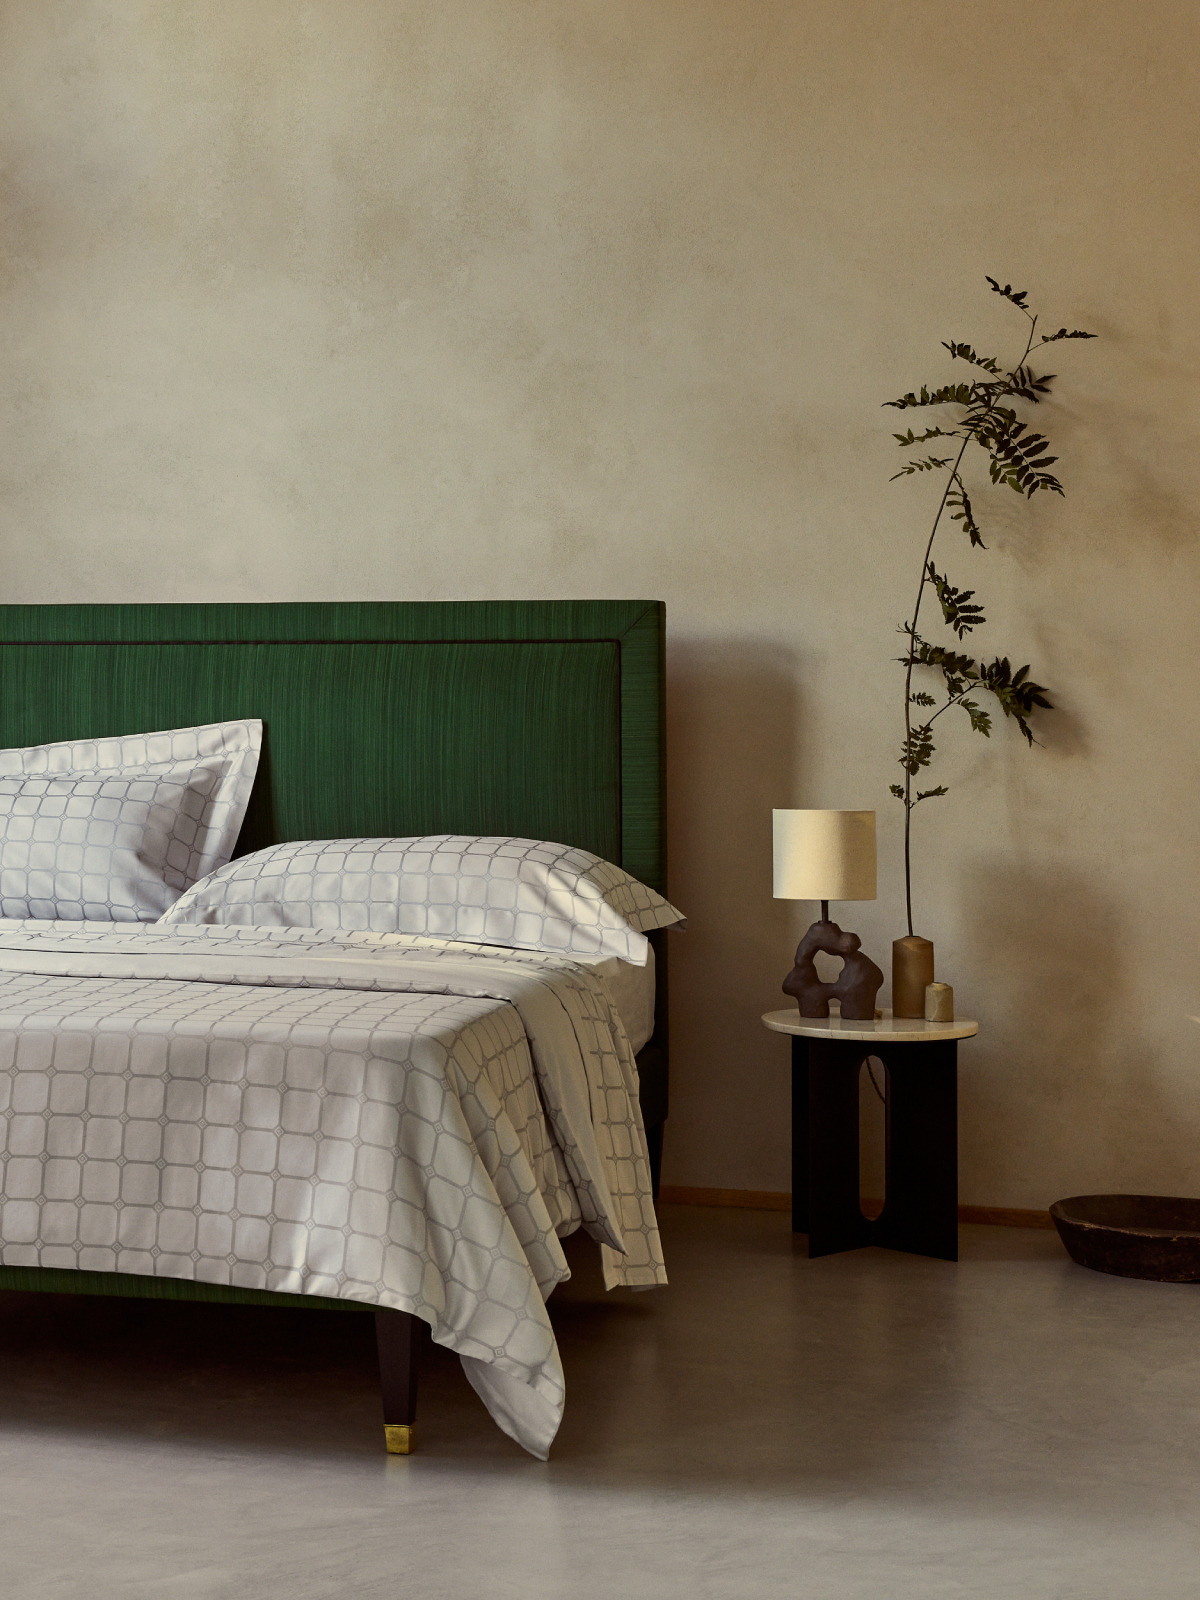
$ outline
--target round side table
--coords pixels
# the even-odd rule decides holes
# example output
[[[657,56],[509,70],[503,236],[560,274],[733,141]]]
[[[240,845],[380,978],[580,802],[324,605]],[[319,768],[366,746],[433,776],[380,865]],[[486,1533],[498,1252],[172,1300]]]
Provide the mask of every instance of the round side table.
[[[810,1257],[873,1245],[957,1261],[957,1042],[978,1033],[978,1023],[965,1018],[948,1024],[896,1018],[886,1011],[874,1023],[808,1018],[793,1008],[766,1013],[761,1020],[770,1030],[792,1036],[792,1230],[808,1234]],[[859,1074],[862,1063],[872,1057],[881,1061],[887,1075],[885,1208],[876,1220],[862,1216],[859,1193]]]

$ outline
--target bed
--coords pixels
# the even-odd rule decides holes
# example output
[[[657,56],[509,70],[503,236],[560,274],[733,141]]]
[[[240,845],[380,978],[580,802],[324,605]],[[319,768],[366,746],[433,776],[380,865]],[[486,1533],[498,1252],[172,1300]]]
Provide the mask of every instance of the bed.
[[[315,1116],[359,1117],[318,1150],[320,1159],[381,1143],[360,1120],[380,1110],[345,1041],[370,1038],[374,1075],[393,1097],[439,1095],[423,1108],[466,1203],[460,1229],[432,1190],[443,1180],[436,1148],[414,1193],[388,1192],[389,1203],[424,1209],[425,1239],[445,1237],[448,1255],[469,1250],[476,1278],[490,1251],[497,1287],[484,1316],[449,1267],[427,1294],[395,1292],[402,1279],[347,1267],[387,1244],[387,1227],[338,1213],[270,1225],[308,1230],[310,1257],[257,1271],[247,1254],[136,1248],[138,1220],[164,1208],[110,1198],[129,1237],[57,1252],[26,1228],[29,1206],[7,1191],[0,1244],[0,1289],[335,1308],[375,1316],[387,1448],[406,1454],[412,1446],[421,1329],[458,1349],[469,1377],[498,1423],[535,1454],[545,1455],[561,1412],[561,1372],[539,1301],[556,1282],[556,1237],[582,1221],[602,1243],[609,1282],[663,1282],[648,1187],[656,1188],[667,1105],[666,950],[661,932],[650,933],[657,979],[634,1067],[614,990],[595,962],[407,934],[250,926],[134,927],[130,924],[0,924],[0,1000],[16,1050],[86,1048],[80,1093],[93,1098],[119,1035],[127,1090],[154,1096],[156,1067],[130,1065],[132,1051],[172,1050],[181,1082],[198,1033],[212,1057],[241,1064],[203,1069],[209,1110],[235,1079],[242,1087],[227,1138],[254,1141],[256,1105],[275,1091],[241,1081],[297,1038],[296,1061],[321,1053],[329,1077],[311,1089]],[[647,601],[21,607],[0,608],[0,746],[6,749],[261,718],[262,755],[234,855],[243,861],[295,841],[451,836],[561,841],[619,866],[652,891],[665,892],[662,605]],[[196,1184],[230,1183],[250,1194],[256,1174],[195,1150]],[[16,1155],[22,1106],[4,1105],[7,1172],[39,1158]],[[130,1138],[130,1101],[121,1115],[85,1124],[85,1133]],[[563,1015],[571,1020],[582,1065],[564,1068]],[[252,1204],[230,1226],[266,1238]],[[340,1271],[324,1271],[312,1230],[335,1252]],[[48,1101],[24,1120],[51,1125]],[[593,1130],[579,1107],[590,1091]],[[93,1203],[76,1193],[80,1218]],[[183,1166],[164,1168],[177,1186]]]

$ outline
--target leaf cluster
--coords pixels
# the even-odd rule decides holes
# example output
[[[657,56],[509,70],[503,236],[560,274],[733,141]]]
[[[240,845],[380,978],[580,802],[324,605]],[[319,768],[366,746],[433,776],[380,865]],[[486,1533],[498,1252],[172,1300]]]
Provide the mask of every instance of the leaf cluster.
[[[979,528],[974,516],[973,509],[968,493],[960,475],[957,470],[953,474],[951,486],[946,494],[946,504],[951,510],[951,519],[961,524],[963,529],[968,535],[972,547],[986,548]]]
[[[942,469],[953,465],[953,458],[939,458],[931,457],[911,461],[897,473],[893,475],[892,481],[901,476]]]
[[[1064,326],[1053,335],[1041,335],[1040,344],[1046,344],[1066,339],[1091,339],[1099,336],[1088,332],[1077,330],[1068,331]]]
[[[943,341],[943,348],[949,351],[952,358],[965,360],[984,369],[994,375],[1000,375],[1002,370],[995,358],[979,356],[972,346],[966,343]]]
[[[987,280],[993,291],[1008,300],[1031,320],[1031,334],[1024,354],[1015,367],[1005,370],[994,356],[980,354],[970,343],[952,340],[942,342],[952,359],[963,360],[982,374],[970,382],[925,386],[883,403],[890,408],[905,409],[952,405],[964,408],[953,428],[935,426],[917,435],[911,428],[893,438],[904,449],[938,436],[973,441],[988,454],[991,482],[1006,485],[1029,499],[1038,489],[1063,494],[1061,483],[1047,469],[1058,459],[1049,453],[1049,441],[1020,420],[1010,401],[1018,398],[1037,405],[1051,390],[1055,374],[1039,374],[1026,363],[1035,341],[1037,319],[1028,308],[1026,291],[1016,291],[989,276]],[[909,461],[893,478],[953,467],[953,520],[960,521],[974,546],[984,543],[955,462],[931,456]],[[1038,347],[1065,339],[1086,339],[1096,335],[1063,327],[1054,334],[1040,336]]]
[[[938,573],[932,559],[927,565],[927,575],[936,593],[942,609],[944,620],[961,640],[969,630],[986,622],[982,606],[971,604],[975,590],[960,590],[952,586],[944,576]]]
[[[956,385],[943,385],[931,391],[923,384],[919,397],[911,391],[898,399],[884,402],[885,406],[901,409],[905,409],[952,403],[971,404],[976,384],[961,383]]]
[[[910,642],[910,654],[900,658],[902,664],[933,667],[941,672],[947,696],[946,703],[936,715],[956,704],[965,710],[975,731],[990,737],[991,717],[974,702],[966,698],[968,693],[983,689],[995,698],[1006,718],[1014,719],[1030,746],[1035,742],[1028,721],[1036,708],[1052,709],[1047,689],[1031,678],[1028,664],[1014,670],[1007,657],[997,657],[988,664],[965,654],[931,643],[906,627]],[[919,691],[910,695],[911,703],[923,705],[937,704],[933,697]],[[912,733],[906,738],[900,764],[908,766]]]
[[[1011,285],[1007,283],[1002,289],[997,280],[989,275],[985,275],[987,281],[993,291],[1011,301],[1014,305],[1028,313],[1027,300],[1027,291],[1014,292]]]
[[[993,483],[1003,483],[1029,498],[1039,489],[1046,489],[1063,495],[1061,483],[1045,469],[1057,461],[1058,457],[1044,453],[1049,449],[1048,439],[1038,433],[1028,433],[1026,424],[1015,420],[1009,421],[1007,413],[997,413],[1001,423],[996,427],[981,426],[976,435],[977,440],[990,454],[989,472]]]

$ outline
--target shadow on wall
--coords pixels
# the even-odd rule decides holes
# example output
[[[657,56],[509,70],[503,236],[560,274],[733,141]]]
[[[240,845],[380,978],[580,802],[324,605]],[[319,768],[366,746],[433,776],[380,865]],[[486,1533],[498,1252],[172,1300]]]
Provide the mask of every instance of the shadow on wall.
[[[786,1187],[789,1080],[765,1045],[760,1013],[786,1002],[779,989],[795,943],[790,906],[772,899],[771,808],[793,803],[804,762],[806,720],[799,700],[797,653],[754,640],[672,643],[668,661],[668,759],[670,894],[689,917],[689,927],[670,946],[672,997],[672,1098],[667,1181],[741,1187],[738,1171],[778,1170],[781,1187]]]
[[[965,921],[971,943],[986,954],[1007,1003],[1041,1037],[1050,1042],[1074,1038],[1083,1052],[1092,1052],[1123,1003],[1122,991],[1129,954],[1119,946],[1120,922],[1116,902],[1078,875],[1056,870],[1052,876],[1006,862],[974,866],[964,888]]]
[[[1160,1078],[1148,1048],[1129,1033],[1131,948],[1117,901],[1078,874],[993,863],[975,867],[964,884],[964,944],[976,952],[982,1035],[959,1060],[961,1195],[964,1203],[994,1204],[996,1194],[1025,1196],[1005,1202],[1040,1207],[1072,1193],[1127,1187],[1140,1162],[1130,1144],[1131,1114],[1139,1126],[1159,1126]],[[1061,1173],[1062,1193],[1029,1195],[1026,1174],[1032,1168]]]

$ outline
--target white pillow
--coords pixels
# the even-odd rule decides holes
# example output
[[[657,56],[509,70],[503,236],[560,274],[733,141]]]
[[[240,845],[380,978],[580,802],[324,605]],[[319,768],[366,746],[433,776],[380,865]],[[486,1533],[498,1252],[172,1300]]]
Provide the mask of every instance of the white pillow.
[[[585,956],[617,956],[640,966],[647,960],[646,930],[685,923],[683,916],[656,893],[621,869],[586,851],[560,844],[516,838],[438,835],[425,837],[292,842],[277,845],[236,860],[183,894],[161,920],[167,923],[247,924],[417,934],[462,941]]]
[[[0,917],[147,922],[157,920],[185,889],[229,860],[243,821],[259,759],[263,724],[250,720],[155,733],[0,750]]]

